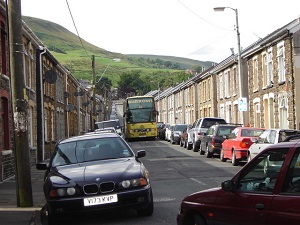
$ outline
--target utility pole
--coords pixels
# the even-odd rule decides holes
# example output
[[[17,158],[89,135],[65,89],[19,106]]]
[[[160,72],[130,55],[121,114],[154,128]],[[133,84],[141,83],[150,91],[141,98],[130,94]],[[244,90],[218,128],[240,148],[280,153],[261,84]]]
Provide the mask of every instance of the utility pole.
[[[27,116],[28,103],[25,98],[26,94],[25,84],[23,70],[23,50],[22,29],[21,6],[21,0],[8,0],[8,12],[9,42],[10,70],[11,82],[12,102],[14,118],[14,150],[15,158],[17,194],[17,205],[23,207],[29,207],[33,206],[32,189],[31,181],[30,164],[29,154],[28,131],[27,127],[28,123],[28,114]]]
[[[96,89],[95,84],[96,86],[95,77],[95,57],[96,56],[92,55],[92,83],[93,97],[92,114],[92,129],[93,131],[95,127],[96,117],[96,104],[95,93]]]

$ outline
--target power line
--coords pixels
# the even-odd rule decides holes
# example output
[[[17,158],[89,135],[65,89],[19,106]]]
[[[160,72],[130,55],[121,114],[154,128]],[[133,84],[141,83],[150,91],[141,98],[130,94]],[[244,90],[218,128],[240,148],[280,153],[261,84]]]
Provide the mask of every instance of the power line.
[[[78,31],[73,17],[72,14],[70,7],[69,8],[68,0],[66,0],[66,1],[70,15],[72,19],[73,24],[75,28],[76,32],[81,44],[87,55],[88,57],[89,55],[86,49],[83,44],[82,39],[81,39]]]
[[[211,25],[218,28],[224,30],[231,31],[233,30],[226,29],[216,25],[203,18],[197,14],[197,13],[192,10],[187,6],[179,0],[177,0],[180,4],[193,14],[202,20]]]

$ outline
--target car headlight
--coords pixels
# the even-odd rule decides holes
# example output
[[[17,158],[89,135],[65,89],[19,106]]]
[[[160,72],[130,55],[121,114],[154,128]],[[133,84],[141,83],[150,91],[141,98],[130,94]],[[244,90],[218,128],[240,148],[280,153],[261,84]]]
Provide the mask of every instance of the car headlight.
[[[56,197],[64,197],[77,195],[75,194],[78,193],[77,189],[74,187],[69,187],[67,188],[61,188],[55,189],[51,189],[49,193],[49,197],[55,198]]]
[[[125,180],[120,183],[121,188],[122,187],[123,188],[127,188],[142,187],[148,185],[148,180],[145,178],[135,178],[137,179]]]

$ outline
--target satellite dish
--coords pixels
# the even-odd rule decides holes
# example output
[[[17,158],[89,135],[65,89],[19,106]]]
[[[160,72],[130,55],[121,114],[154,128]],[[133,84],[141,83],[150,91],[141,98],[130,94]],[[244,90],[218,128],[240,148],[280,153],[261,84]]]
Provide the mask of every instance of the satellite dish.
[[[56,82],[57,78],[57,73],[53,70],[52,69],[45,72],[47,73],[44,74],[44,78],[47,83],[54,84]]]

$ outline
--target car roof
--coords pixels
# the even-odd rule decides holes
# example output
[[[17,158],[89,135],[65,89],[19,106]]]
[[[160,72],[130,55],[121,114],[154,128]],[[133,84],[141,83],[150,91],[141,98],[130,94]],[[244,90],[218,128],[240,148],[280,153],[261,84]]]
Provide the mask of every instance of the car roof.
[[[106,132],[96,133],[98,132],[90,132],[83,135],[76,136],[65,139],[60,141],[58,144],[61,144],[71,142],[83,140],[89,140],[97,138],[121,138],[118,134],[114,133]]]
[[[300,130],[289,129],[275,128],[268,128],[270,129],[266,129],[265,131],[269,131],[273,130],[279,132],[288,132],[286,133],[290,132],[294,133],[295,132],[300,134]]]

